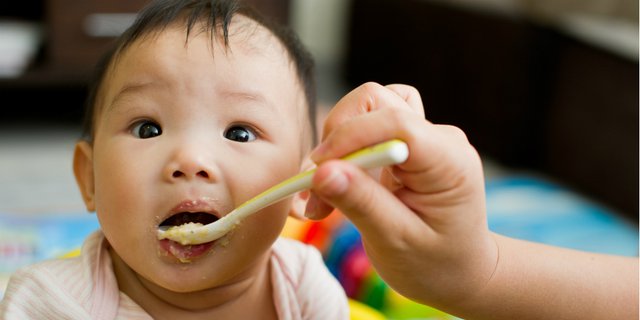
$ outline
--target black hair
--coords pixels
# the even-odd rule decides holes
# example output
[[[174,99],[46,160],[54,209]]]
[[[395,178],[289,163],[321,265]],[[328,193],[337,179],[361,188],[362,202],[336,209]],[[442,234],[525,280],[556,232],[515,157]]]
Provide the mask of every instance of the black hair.
[[[94,136],[94,126],[96,107],[99,92],[112,61],[129,46],[140,38],[156,31],[161,31],[173,23],[184,19],[186,26],[185,44],[196,23],[203,22],[206,31],[210,33],[212,38],[212,46],[216,37],[221,36],[228,50],[228,28],[234,15],[242,15],[254,21],[268,30],[281,42],[295,66],[298,79],[304,91],[312,133],[313,144],[317,141],[316,119],[316,90],[314,74],[314,62],[312,56],[305,48],[295,33],[290,29],[264,17],[251,7],[237,0],[155,0],[142,9],[133,24],[119,37],[97,63],[89,86],[89,90],[85,106],[82,138],[92,143]],[[217,34],[222,30],[222,35]]]

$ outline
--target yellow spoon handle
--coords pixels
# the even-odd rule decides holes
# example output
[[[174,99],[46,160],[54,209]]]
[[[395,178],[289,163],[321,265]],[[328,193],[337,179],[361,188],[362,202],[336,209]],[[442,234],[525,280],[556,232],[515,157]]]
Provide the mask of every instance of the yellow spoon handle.
[[[166,229],[162,227],[158,230],[158,239],[171,239],[184,245],[205,243],[218,239],[233,229],[240,221],[256,212],[297,192],[310,188],[312,179],[316,169],[312,169],[292,177],[270,188],[244,203],[217,221],[203,226],[194,227],[176,226]],[[408,157],[409,152],[407,144],[399,140],[390,140],[352,153],[342,158],[344,160],[354,164],[364,169],[369,169],[403,163]]]

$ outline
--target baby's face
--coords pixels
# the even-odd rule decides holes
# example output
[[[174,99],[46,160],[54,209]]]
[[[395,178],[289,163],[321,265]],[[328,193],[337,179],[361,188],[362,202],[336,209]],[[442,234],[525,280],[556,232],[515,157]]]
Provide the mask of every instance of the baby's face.
[[[282,45],[264,29],[246,18],[236,17],[230,28],[229,51],[219,42],[211,43],[208,33],[193,32],[186,46],[183,27],[170,27],[156,36],[137,41],[121,55],[112,72],[107,75],[96,125],[93,156],[95,206],[104,234],[119,257],[145,279],[170,290],[184,292],[220,286],[237,281],[262,264],[271,245],[280,232],[291,206],[291,200],[276,204],[247,219],[229,235],[213,243],[187,247],[167,240],[157,241],[156,230],[160,224],[173,225],[190,221],[208,223],[224,215],[245,201],[278,182],[299,172],[309,141],[305,99],[294,70]]]

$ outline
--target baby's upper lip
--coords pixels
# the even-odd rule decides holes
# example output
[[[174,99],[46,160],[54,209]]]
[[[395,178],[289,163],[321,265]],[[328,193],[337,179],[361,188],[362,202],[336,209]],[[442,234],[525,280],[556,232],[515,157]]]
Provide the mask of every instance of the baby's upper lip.
[[[215,208],[216,204],[212,199],[208,198],[202,198],[194,200],[185,200],[181,202],[177,205],[170,211],[170,215],[185,212],[203,212],[208,213],[214,215],[218,218],[221,217]]]

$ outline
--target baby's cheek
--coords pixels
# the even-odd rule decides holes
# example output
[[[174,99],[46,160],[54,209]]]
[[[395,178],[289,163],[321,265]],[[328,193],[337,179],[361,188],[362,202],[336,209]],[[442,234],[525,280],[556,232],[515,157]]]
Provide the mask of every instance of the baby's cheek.
[[[249,221],[244,221],[251,224],[249,227],[254,235],[256,241],[268,241],[273,242],[280,234],[283,228],[289,213],[291,200],[287,199],[268,207],[248,218]]]

